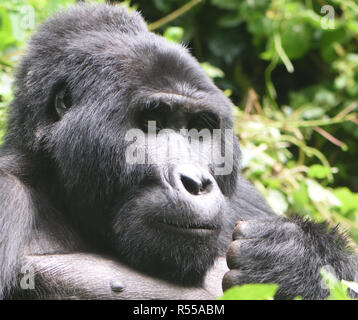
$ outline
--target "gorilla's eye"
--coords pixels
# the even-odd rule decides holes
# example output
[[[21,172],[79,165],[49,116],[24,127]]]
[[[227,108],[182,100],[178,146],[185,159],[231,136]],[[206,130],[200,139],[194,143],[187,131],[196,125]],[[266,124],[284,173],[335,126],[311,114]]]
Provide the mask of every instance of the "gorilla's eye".
[[[64,114],[69,110],[72,105],[72,101],[71,96],[68,89],[62,89],[56,94],[54,102],[54,106],[57,114],[59,117],[60,118],[62,118]]]
[[[137,124],[139,128],[146,132],[148,131],[149,121],[155,121],[156,130],[157,132],[162,129],[166,128],[167,124],[167,119],[166,119],[170,108],[167,104],[163,103],[152,103],[144,109],[137,113],[136,120]]]
[[[201,112],[199,113],[194,115],[192,119],[190,120],[188,125],[188,129],[196,129],[199,131],[203,129],[208,129],[210,130],[217,129],[221,126],[220,125],[218,117],[214,114],[209,112]]]

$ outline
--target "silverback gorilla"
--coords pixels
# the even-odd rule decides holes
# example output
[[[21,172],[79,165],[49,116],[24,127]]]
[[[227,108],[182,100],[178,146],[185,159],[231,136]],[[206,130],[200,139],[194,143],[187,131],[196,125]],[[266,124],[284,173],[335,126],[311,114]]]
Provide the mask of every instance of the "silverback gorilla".
[[[214,298],[233,285],[248,283],[276,283],[280,285],[276,299],[291,299],[300,294],[304,299],[322,299],[329,293],[321,285],[319,271],[322,266],[330,265],[341,279],[354,280],[358,267],[353,251],[348,248],[347,241],[334,229],[329,229],[327,225],[276,216],[251,184],[238,174],[240,151],[238,141],[231,134],[231,142],[222,147],[227,135],[214,139],[200,151],[206,160],[214,153],[224,152],[232,161],[231,171],[220,175],[215,170],[221,165],[209,161],[186,161],[191,146],[176,148],[169,138],[185,138],[182,129],[232,130],[232,104],[207,76],[186,49],[150,32],[140,14],[110,5],[78,5],[51,18],[41,26],[30,42],[16,75],[15,96],[9,112],[8,132],[0,151],[0,297],[7,299],[201,299]],[[126,157],[127,148],[135,142],[139,152],[144,151],[147,158],[156,150],[158,162],[130,163]],[[149,121],[155,122],[160,129],[167,129],[154,149],[149,146]],[[138,129],[146,139],[129,141],[126,135],[132,129]],[[22,278],[31,272],[35,274],[33,287],[23,287]],[[174,147],[169,162],[163,154]]]

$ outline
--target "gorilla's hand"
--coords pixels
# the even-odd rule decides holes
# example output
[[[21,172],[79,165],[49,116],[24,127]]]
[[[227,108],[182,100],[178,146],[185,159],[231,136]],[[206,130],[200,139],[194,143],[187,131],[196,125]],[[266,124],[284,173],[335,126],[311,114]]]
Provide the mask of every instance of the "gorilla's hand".
[[[333,267],[337,276],[345,279],[354,278],[354,271],[357,265],[350,252],[346,249],[346,245],[335,229],[331,230],[324,224],[317,224],[299,219],[276,218],[265,221],[261,220],[239,221],[236,225],[233,232],[233,241],[230,245],[227,252],[227,263],[230,271],[226,273],[223,279],[223,289],[225,290],[235,285],[240,285],[248,283],[275,283],[280,285],[276,294],[275,299],[291,299],[299,295],[305,299],[323,299],[328,295],[328,291],[324,288],[319,272],[320,267],[327,266]],[[324,248],[331,248],[331,250],[324,250]]]

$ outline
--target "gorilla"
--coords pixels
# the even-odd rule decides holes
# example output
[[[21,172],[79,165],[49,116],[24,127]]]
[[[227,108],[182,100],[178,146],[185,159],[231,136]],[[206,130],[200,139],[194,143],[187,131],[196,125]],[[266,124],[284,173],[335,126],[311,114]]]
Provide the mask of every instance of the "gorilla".
[[[324,299],[329,293],[321,284],[319,268],[330,265],[339,278],[353,281],[358,271],[357,259],[344,236],[324,223],[316,223],[298,218],[286,218],[275,215],[255,188],[239,174],[240,153],[239,143],[232,133],[232,103],[212,82],[185,48],[148,31],[146,24],[140,14],[117,6],[81,4],[63,11],[42,24],[31,40],[16,73],[14,98],[9,110],[8,130],[0,152],[0,296],[4,299],[211,299],[221,295],[223,289],[246,283],[277,283],[279,287],[275,299],[291,299],[299,295],[306,299]],[[202,132],[209,133],[210,139],[203,138]],[[187,133],[193,130],[199,135]]]

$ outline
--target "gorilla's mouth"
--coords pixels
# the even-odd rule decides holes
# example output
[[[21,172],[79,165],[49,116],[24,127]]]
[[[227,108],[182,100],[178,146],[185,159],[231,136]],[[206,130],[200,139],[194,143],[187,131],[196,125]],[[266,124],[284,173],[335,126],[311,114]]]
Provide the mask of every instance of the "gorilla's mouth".
[[[201,223],[194,223],[192,222],[187,224],[182,222],[181,223],[173,221],[156,220],[155,222],[156,226],[169,231],[179,232],[188,234],[199,235],[211,235],[214,233],[219,233],[221,229],[217,226],[213,224]]]

